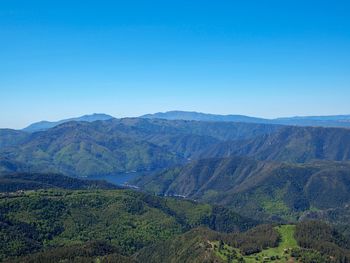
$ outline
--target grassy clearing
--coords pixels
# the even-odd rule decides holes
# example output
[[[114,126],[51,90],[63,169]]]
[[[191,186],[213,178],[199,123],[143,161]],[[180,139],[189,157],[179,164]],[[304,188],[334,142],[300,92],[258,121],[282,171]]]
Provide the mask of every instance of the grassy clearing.
[[[281,226],[277,226],[276,229],[281,235],[281,239],[280,243],[278,247],[266,249],[259,253],[248,256],[243,256],[244,260],[248,263],[263,262],[292,262],[290,254],[291,249],[298,247],[297,243],[294,237],[295,225],[283,225]]]
[[[298,247],[297,243],[294,237],[295,225],[283,225],[275,227],[281,236],[281,240],[278,247],[265,249],[259,253],[254,254],[247,256],[242,255],[239,249],[229,246],[218,241],[212,242],[211,243],[217,256],[225,262],[241,262],[250,263],[273,262],[278,262],[283,263],[290,262],[294,262],[290,255],[291,249]]]
[[[240,254],[239,250],[228,245],[223,243],[219,244],[221,243],[218,241],[213,241],[215,242],[210,242],[210,243],[214,249],[215,254],[221,259],[225,262],[237,262],[237,259],[242,257]]]

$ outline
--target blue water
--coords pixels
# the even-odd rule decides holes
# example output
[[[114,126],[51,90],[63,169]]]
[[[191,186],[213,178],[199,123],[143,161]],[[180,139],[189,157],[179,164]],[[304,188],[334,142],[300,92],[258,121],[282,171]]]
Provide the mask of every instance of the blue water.
[[[142,174],[140,173],[134,172],[131,172],[127,173],[119,173],[121,174],[102,176],[90,177],[87,179],[96,180],[104,180],[108,182],[112,183],[116,185],[124,185],[128,183],[135,178],[140,175]]]

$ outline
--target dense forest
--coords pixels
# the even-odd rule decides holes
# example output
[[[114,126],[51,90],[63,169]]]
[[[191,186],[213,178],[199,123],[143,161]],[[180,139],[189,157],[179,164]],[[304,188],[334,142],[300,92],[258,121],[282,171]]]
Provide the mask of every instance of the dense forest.
[[[153,242],[167,239],[174,235],[182,233],[196,226],[204,225],[214,230],[228,232],[242,231],[255,226],[258,222],[242,217],[228,209],[173,198],[165,199],[127,190],[57,190],[50,189],[22,192],[8,196],[3,196],[0,200],[1,224],[1,257],[18,256],[48,248],[98,240],[107,241],[121,248],[122,254],[130,255],[145,246]]]
[[[100,180],[86,180],[69,177],[61,174],[43,173],[4,173],[0,175],[0,193],[14,192],[22,190],[50,189],[53,188],[70,189],[74,190],[79,189],[115,189],[122,188],[110,183]]]
[[[249,262],[253,259],[257,262],[267,257],[272,261],[279,259],[303,259],[303,262],[312,262],[316,258],[322,258],[330,262],[348,262],[350,241],[326,223],[305,221],[296,225],[279,225],[266,224],[243,217],[229,209],[183,199],[158,197],[130,190],[105,190],[101,189],[87,190],[46,189],[42,190],[16,192],[0,198],[0,233],[1,237],[0,256],[3,261],[14,262],[46,262],[50,259],[65,260],[72,262],[125,262],[162,262],[237,262]]]
[[[196,160],[184,166],[170,169],[152,175],[136,178],[133,182],[147,191],[162,195],[182,195],[192,199],[233,207],[237,211],[250,217],[263,218],[276,220],[278,216],[282,220],[296,220],[310,211],[325,210],[336,208],[344,208],[350,201],[350,162],[344,162],[318,161],[305,164],[298,164],[258,161],[245,157],[231,157],[227,158],[216,158]]]

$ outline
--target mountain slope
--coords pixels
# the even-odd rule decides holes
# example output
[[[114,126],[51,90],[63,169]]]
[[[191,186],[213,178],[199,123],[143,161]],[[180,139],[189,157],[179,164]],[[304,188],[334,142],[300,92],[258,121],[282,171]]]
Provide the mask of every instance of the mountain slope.
[[[170,152],[163,148],[148,142],[126,137],[121,134],[115,133],[111,133],[106,129],[100,130],[97,124],[82,122],[70,122],[58,126],[44,132],[33,133],[27,142],[19,146],[6,148],[2,152],[1,156],[10,160],[20,162],[32,167],[32,171],[51,172],[57,172],[77,176],[93,176],[113,174],[126,171],[135,170],[145,170],[166,167],[173,164],[180,163],[182,158]]]
[[[12,173],[8,174],[0,174],[0,192],[14,192],[20,190],[50,189],[52,188],[71,189],[118,189],[118,187],[113,184],[104,181],[92,180],[85,180],[69,177],[59,174],[53,174],[31,173]]]
[[[17,258],[11,258],[8,260],[3,261],[5,262],[10,263],[36,263],[40,262],[44,263],[49,262],[53,262],[92,263],[98,262],[101,263],[139,263],[130,257],[122,255],[120,249],[107,241],[91,241],[81,244],[77,244],[66,246],[62,246],[49,249],[21,257]]]
[[[215,157],[227,157],[232,155],[245,156],[249,156],[261,160],[272,160],[293,162],[302,163],[314,160],[333,160],[337,161],[350,160],[350,129],[338,128],[294,127],[289,126],[280,129],[273,133],[268,134],[251,139],[238,141],[224,142],[209,149],[202,156]]]
[[[98,114],[94,114],[81,116],[82,117],[78,117],[66,119],[54,122],[45,121],[41,121],[36,123],[34,123],[23,129],[23,131],[29,132],[33,132],[42,131],[49,129],[61,124],[72,121],[79,121],[92,122],[101,120],[105,120],[112,119],[113,117],[109,115],[103,114]]]
[[[12,173],[21,172],[29,172],[30,170],[30,168],[26,165],[22,163],[6,158],[0,157],[0,174]]]
[[[350,205],[346,205],[342,207],[331,208],[333,209],[320,210],[314,209],[305,213],[303,213],[302,217],[298,220],[302,221],[305,221],[316,220],[329,223],[330,224],[336,226],[337,229],[342,233],[349,238],[350,238]]]
[[[83,190],[73,191],[53,189],[49,191],[29,191],[10,198],[0,198],[0,260],[9,257],[23,256],[40,251],[49,251],[49,249],[79,245],[93,241],[101,241],[110,246],[116,247],[119,252],[125,256],[129,256],[144,247],[160,241],[166,240],[200,225],[205,225],[220,231],[245,230],[254,226],[256,222],[240,216],[228,209],[218,209],[212,206],[189,201],[170,198],[165,199],[127,190]]]
[[[294,219],[312,207],[316,209],[326,209],[345,206],[350,202],[350,162],[317,162],[300,165],[259,161],[242,157],[233,157],[231,158],[224,158],[204,159],[191,162],[183,167],[171,169],[155,175],[140,177],[134,181],[137,185],[149,191],[165,195],[182,195],[190,198],[233,207],[239,212],[248,216],[257,218],[261,216],[267,217],[272,216],[280,216],[286,219]]]
[[[22,143],[26,141],[30,136],[25,132],[16,130],[8,129],[0,129],[0,149],[6,147],[17,145]]]
[[[226,262],[216,254],[211,244],[211,241],[218,239],[215,232],[209,230],[204,228],[198,228],[181,235],[177,236],[174,238],[145,248],[136,254],[136,258],[141,262],[147,259],[147,262],[152,263],[162,262],[181,263],[209,263],[213,262],[222,263]]]
[[[249,262],[253,263],[268,262],[279,262],[283,263],[292,262],[314,263],[317,262],[346,262],[350,259],[349,240],[346,240],[340,233],[323,223],[314,221],[292,225],[282,225],[274,227],[270,225],[262,225],[242,233],[230,234],[224,234],[216,232],[203,228],[197,228],[171,239],[154,244],[139,251],[135,256],[142,262],[146,260],[151,263],[166,262],[178,263],[187,262]]]

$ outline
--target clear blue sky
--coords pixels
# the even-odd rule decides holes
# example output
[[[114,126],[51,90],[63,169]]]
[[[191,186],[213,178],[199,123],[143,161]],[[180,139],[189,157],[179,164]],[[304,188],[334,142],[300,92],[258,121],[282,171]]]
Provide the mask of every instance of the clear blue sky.
[[[350,2],[333,0],[325,1],[300,0],[212,1],[199,0],[125,1],[71,1],[0,0],[0,127],[21,128],[32,122],[44,119],[53,120],[95,112],[103,112],[119,117],[177,109],[226,114],[241,114],[265,117],[304,115],[350,114]]]

